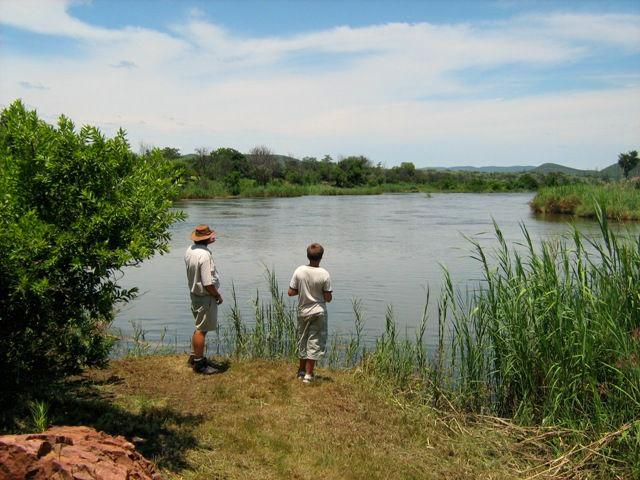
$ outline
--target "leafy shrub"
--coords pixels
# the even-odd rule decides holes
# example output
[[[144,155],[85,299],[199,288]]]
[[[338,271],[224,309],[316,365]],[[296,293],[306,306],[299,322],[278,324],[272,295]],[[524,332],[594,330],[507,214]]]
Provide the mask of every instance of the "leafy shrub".
[[[55,127],[39,119],[35,111],[27,111],[19,100],[0,113],[0,372],[0,395],[47,380],[53,380],[78,371],[86,365],[99,365],[105,362],[112,342],[107,332],[116,302],[132,298],[137,291],[122,289],[118,284],[118,272],[123,267],[136,264],[158,252],[166,252],[169,240],[168,227],[183,214],[170,211],[171,199],[178,191],[177,171],[157,150],[140,156],[132,153],[121,129],[113,139],[105,139],[95,127],[85,126],[78,133],[69,119],[61,115]]]

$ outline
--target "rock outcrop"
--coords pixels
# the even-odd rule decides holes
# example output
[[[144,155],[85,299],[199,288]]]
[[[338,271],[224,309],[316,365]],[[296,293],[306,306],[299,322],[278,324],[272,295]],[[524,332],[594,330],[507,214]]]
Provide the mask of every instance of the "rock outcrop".
[[[0,480],[14,480],[18,479],[43,480],[158,480],[162,479],[155,466],[136,451],[134,445],[121,436],[115,437],[88,427],[54,427],[42,433],[0,436]]]

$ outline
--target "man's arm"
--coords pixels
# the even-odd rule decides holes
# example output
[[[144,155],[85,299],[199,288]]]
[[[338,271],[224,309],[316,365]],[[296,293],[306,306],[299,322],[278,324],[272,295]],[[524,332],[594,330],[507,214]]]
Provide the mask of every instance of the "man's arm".
[[[288,296],[297,296],[299,292],[298,289],[296,289],[289,287],[288,290]]]
[[[330,302],[332,301],[332,292],[330,291],[323,291],[323,295],[325,302],[329,303]]]
[[[221,295],[217,289],[213,284],[209,285],[205,285],[204,287],[211,296],[213,296],[216,301],[217,304],[222,304],[223,300]]]

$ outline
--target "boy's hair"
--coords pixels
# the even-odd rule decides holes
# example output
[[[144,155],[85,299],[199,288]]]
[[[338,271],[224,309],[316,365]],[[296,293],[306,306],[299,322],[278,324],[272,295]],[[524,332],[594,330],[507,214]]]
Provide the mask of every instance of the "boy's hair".
[[[323,247],[319,244],[317,243],[313,243],[307,247],[307,258],[311,261],[318,261],[322,259],[324,251]]]

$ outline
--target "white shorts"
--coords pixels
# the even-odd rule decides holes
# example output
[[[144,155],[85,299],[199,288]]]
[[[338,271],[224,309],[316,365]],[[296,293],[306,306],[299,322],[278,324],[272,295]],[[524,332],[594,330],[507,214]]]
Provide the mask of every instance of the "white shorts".
[[[297,340],[298,338],[298,354],[299,358],[304,359],[319,360],[325,355],[328,332],[327,314],[317,314],[304,317],[302,316],[298,317]]]
[[[216,330],[218,323],[217,319],[218,315],[218,307],[217,303],[213,297],[209,295],[205,296],[199,296],[191,295],[191,309],[195,322],[195,330],[205,332]]]

